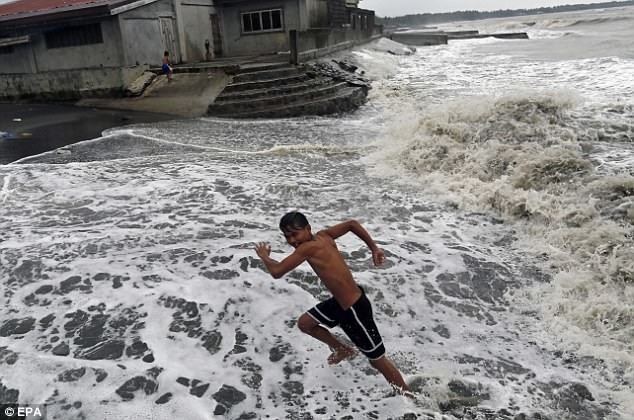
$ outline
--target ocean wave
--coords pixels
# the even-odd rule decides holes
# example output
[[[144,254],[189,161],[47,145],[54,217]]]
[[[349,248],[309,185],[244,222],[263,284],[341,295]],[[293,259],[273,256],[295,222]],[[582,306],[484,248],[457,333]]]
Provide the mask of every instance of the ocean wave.
[[[571,122],[580,141],[589,142],[595,142],[621,145],[634,142],[634,106],[623,103],[616,103],[598,107],[588,107],[582,110],[574,110],[571,114],[573,118]]]
[[[399,56],[412,54],[414,50],[406,45],[384,38],[380,39],[356,48],[353,50],[340,52],[332,55],[331,59],[347,61],[362,69],[364,77],[374,81],[378,81],[394,76],[399,70]]]
[[[534,29],[529,29],[528,31],[530,39],[548,39],[571,38],[577,38],[582,36],[580,33],[572,31],[561,31],[549,29],[542,29],[536,28]]]
[[[578,18],[546,19],[542,21],[537,25],[546,28],[562,28],[585,25],[586,26],[609,24],[617,22],[630,21],[634,20],[633,16],[614,16],[598,17]]]
[[[195,140],[191,143],[166,140],[149,135],[143,127],[136,129],[111,129],[105,136],[80,142],[40,154],[20,159],[12,164],[65,164],[83,162],[91,162],[141,158],[171,154],[200,153],[208,152],[253,155],[292,156],[298,157],[323,156],[329,157],[340,156],[353,156],[359,153],[358,148],[332,145],[306,143],[302,144],[275,145],[257,150],[245,150],[214,144],[213,140],[208,140],[208,145],[198,144]]]
[[[513,95],[462,99],[430,109],[423,115],[410,115],[411,124],[397,128],[377,144],[378,150],[366,159],[378,176],[397,176],[418,184],[437,197],[466,209],[491,212],[518,226],[526,235],[526,247],[547,257],[549,266],[558,273],[559,286],[547,302],[553,302],[546,311],[563,328],[583,329],[588,337],[597,337],[595,343],[599,349],[606,335],[620,344],[620,352],[629,352],[634,334],[634,249],[634,176],[624,171],[599,172],[591,149],[579,137],[578,123],[570,114],[580,101],[571,91],[555,92],[525,92]],[[601,301],[620,294],[629,298],[609,311],[601,309]],[[589,292],[596,297],[597,306],[593,310],[579,311],[580,307],[593,307],[586,300]]]
[[[336,156],[353,156],[358,154],[359,150],[355,148],[347,148],[330,145],[310,144],[298,144],[294,145],[279,145],[267,150],[257,152],[263,154],[268,154],[280,156],[304,156],[317,155],[329,157]]]
[[[66,164],[80,162],[89,162],[136,158],[150,156],[154,156],[175,153],[188,153],[205,151],[209,149],[202,146],[186,144],[142,135],[130,129],[123,130],[113,130],[105,136],[72,144],[37,155],[27,157],[14,162],[12,164]]]

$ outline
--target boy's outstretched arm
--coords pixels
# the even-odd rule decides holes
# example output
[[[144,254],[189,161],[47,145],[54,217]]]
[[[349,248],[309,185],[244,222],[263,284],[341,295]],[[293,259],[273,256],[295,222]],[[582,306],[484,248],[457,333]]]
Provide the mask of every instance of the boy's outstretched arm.
[[[379,248],[365,228],[356,220],[348,220],[348,221],[335,225],[323,231],[334,239],[338,238],[348,232],[352,232],[362,240],[363,240],[370,249],[372,251],[373,261],[376,266],[381,265],[385,260],[385,255],[382,249]]]
[[[270,257],[271,248],[268,243],[258,243],[255,248],[256,253],[262,260],[270,274],[276,279],[281,277],[298,266],[307,259],[306,255],[298,249],[280,262],[275,260]]]

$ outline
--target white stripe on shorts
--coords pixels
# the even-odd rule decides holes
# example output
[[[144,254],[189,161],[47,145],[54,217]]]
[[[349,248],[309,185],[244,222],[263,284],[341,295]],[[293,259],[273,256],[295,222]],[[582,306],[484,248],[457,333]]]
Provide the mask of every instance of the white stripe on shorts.
[[[370,335],[365,327],[361,322],[357,315],[356,311],[353,307],[349,307],[352,312],[357,322],[361,327],[369,340],[369,341],[374,347],[378,346],[372,339]],[[368,350],[366,351],[370,351],[372,350]]]
[[[325,319],[329,322],[335,322],[335,321],[331,319],[326,316],[319,310],[317,306],[315,306],[314,309]]]

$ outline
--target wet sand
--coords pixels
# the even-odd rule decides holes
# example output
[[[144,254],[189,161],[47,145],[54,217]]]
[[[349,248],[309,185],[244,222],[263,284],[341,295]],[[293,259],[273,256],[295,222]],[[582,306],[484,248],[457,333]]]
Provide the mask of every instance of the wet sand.
[[[6,164],[27,156],[31,156],[81,141],[100,137],[102,132],[107,129],[131,124],[162,121],[177,118],[169,114],[123,110],[99,109],[66,105],[31,104],[23,103],[0,103],[0,164]]]
[[[141,96],[128,98],[92,98],[82,99],[73,105],[17,103],[0,103],[0,164],[6,164],[28,156],[35,155],[81,141],[100,137],[104,130],[131,124],[162,121],[170,119],[199,117],[206,114],[208,106],[229,82],[230,77],[220,70],[211,70],[202,72],[175,74],[172,82],[168,83],[165,77],[157,77]]]

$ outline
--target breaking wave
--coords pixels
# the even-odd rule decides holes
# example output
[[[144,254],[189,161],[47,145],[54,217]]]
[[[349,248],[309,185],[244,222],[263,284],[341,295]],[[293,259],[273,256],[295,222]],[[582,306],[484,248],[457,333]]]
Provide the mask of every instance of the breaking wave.
[[[617,22],[626,22],[634,20],[632,16],[608,16],[606,17],[599,17],[577,18],[557,19],[545,20],[541,22],[540,26],[546,28],[564,28],[584,25],[585,26],[598,25],[611,24]]]
[[[424,114],[409,115],[410,122],[392,129],[378,144],[378,150],[366,159],[378,176],[397,176],[425,187],[426,191],[460,208],[491,212],[518,226],[525,234],[525,246],[541,256],[558,275],[553,286],[540,291],[552,328],[563,334],[570,328],[582,329],[587,337],[596,337],[595,348],[603,348],[605,335],[619,344],[619,358],[633,362],[631,348],[634,337],[634,228],[634,175],[618,166],[599,171],[600,159],[594,152],[601,144],[615,139],[596,136],[597,130],[582,130],[572,114],[580,99],[569,91],[555,92],[524,92],[506,96],[471,98],[433,107]]]

